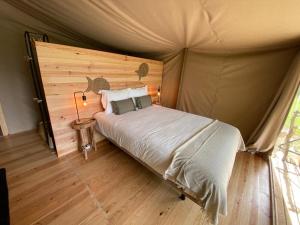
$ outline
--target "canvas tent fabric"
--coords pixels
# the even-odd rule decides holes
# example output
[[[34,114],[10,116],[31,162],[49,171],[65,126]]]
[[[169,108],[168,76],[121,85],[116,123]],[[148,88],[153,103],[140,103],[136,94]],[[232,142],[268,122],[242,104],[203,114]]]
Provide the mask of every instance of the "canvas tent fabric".
[[[206,0],[169,0],[161,1],[145,0],[111,1],[91,0],[65,1],[55,0],[44,1],[34,0],[4,0],[7,4],[63,34],[94,48],[165,60],[162,93],[162,103],[167,106],[206,116],[214,117],[237,126],[241,131],[246,141],[259,125],[276,94],[298,49],[300,41],[300,4],[298,0],[280,1],[282,0],[247,1],[230,0],[226,1]],[[13,15],[8,12],[7,18]]]
[[[183,77],[181,83],[181,91],[178,100],[178,108],[183,110],[213,118],[232,124],[240,129],[245,140],[247,140],[260,121],[267,109],[270,102],[274,97],[279,86],[287,71],[294,56],[295,51],[291,49],[274,52],[227,56],[220,56],[201,54],[188,51],[185,59]]]
[[[298,88],[300,84],[300,53],[298,53],[293,62],[290,68],[281,85],[277,91],[276,95],[273,100],[256,130],[253,133],[248,142],[250,148],[258,149],[262,152],[270,153],[274,145],[282,127],[290,107],[297,92]]]
[[[299,0],[289,0],[284,2],[280,0],[248,1],[231,0],[227,1],[205,0],[180,0],[176,1],[170,0],[161,1],[145,0],[141,1],[135,0],[115,0],[111,1],[103,0],[67,0],[63,1],[57,0],[42,1],[36,0],[5,0],[5,1],[32,16],[37,17],[46,24],[50,24],[65,32],[71,32],[75,36],[89,40],[91,44],[95,42],[130,52],[147,53],[159,56],[176,52],[184,48],[189,48],[198,52],[215,53],[230,53],[253,52],[297,45],[299,40],[299,33],[298,24],[300,17]]]

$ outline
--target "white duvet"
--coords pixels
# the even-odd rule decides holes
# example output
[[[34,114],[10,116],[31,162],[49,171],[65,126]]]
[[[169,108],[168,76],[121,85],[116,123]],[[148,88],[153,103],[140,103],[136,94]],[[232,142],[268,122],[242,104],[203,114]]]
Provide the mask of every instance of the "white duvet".
[[[167,179],[171,180],[181,187],[187,190],[197,199],[199,204],[203,206],[212,222],[216,225],[219,213],[226,215],[227,211],[227,188],[237,150],[244,150],[244,145],[239,131],[235,127],[215,120],[159,106],[152,106],[147,108],[132,112],[129,112],[121,115],[98,113],[94,115],[98,123],[97,130],[105,136],[111,139],[119,145]]]

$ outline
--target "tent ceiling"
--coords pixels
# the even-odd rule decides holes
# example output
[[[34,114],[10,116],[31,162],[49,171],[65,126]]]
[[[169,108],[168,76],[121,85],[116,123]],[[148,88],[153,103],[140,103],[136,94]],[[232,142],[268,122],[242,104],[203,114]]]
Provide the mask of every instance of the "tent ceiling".
[[[186,47],[198,52],[219,53],[240,53],[289,47],[299,45],[300,41],[300,0],[289,0],[285,1],[279,0],[254,0],[250,1],[230,0],[225,1],[209,0],[166,0],[162,1],[144,0],[125,0],[104,1],[96,0],[50,0],[46,1],[34,0],[5,0],[10,4],[51,26],[55,26],[64,32],[70,32],[95,44],[103,44],[127,51],[149,53],[157,55],[174,53]]]

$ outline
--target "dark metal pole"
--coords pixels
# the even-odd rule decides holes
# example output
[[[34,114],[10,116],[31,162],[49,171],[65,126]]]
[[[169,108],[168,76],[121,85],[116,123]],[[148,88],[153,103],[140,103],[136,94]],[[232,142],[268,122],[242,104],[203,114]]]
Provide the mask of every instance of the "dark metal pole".
[[[53,132],[51,127],[50,118],[48,110],[45,99],[45,95],[39,69],[34,43],[34,41],[38,41],[49,42],[49,37],[45,34],[41,34],[33,33],[26,31],[24,35],[25,37],[25,42],[27,50],[27,58],[29,63],[34,85],[36,96],[36,97],[38,97],[33,99],[37,101],[41,114],[41,118],[43,122],[44,130],[48,145],[49,144],[50,144],[49,138],[51,138],[51,140],[55,149],[56,149]]]

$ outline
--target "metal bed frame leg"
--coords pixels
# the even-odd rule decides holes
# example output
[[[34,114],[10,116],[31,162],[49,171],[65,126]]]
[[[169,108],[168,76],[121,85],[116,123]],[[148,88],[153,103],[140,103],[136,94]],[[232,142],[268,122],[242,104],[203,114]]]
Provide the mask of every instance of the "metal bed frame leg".
[[[185,200],[186,196],[182,193],[179,197],[179,200],[180,198],[183,202]]]

